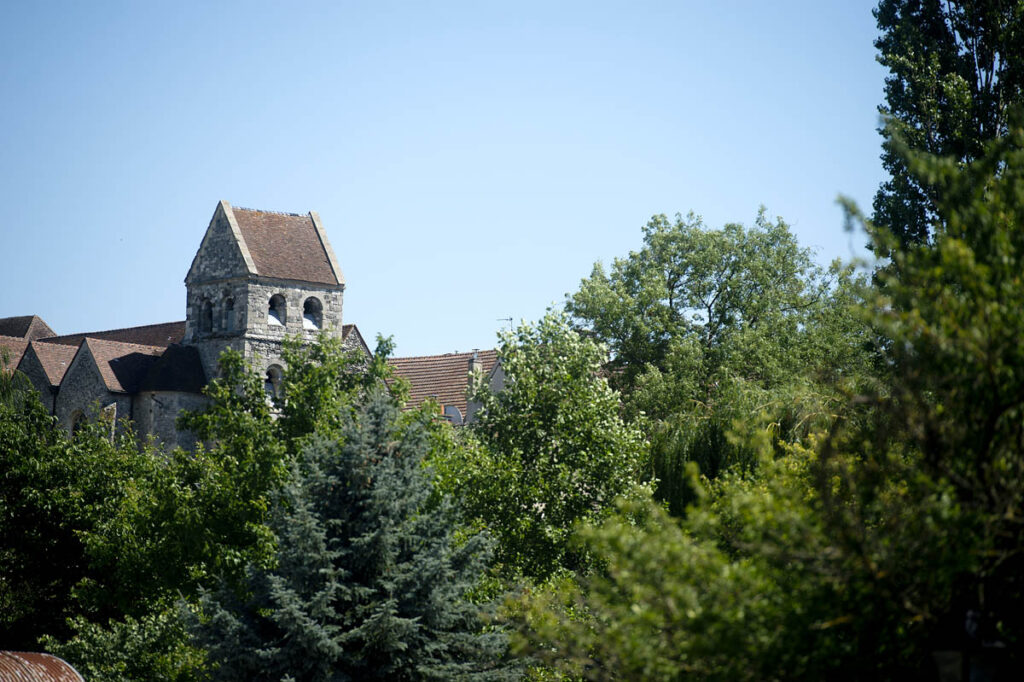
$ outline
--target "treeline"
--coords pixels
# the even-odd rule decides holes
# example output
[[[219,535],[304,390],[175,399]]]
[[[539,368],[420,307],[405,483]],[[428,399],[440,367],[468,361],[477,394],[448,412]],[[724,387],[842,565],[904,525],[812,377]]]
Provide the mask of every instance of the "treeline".
[[[388,371],[385,339],[367,364],[330,341],[285,347],[286,372],[273,399],[235,353],[221,358],[221,377],[208,387],[209,408],[180,421],[203,443],[196,451],[164,453],[97,422],[69,437],[57,429],[22,375],[0,371],[0,643],[7,649],[46,649],[71,661],[89,680],[533,680],[1012,679],[1024,666],[1024,116],[1018,104],[1021,3],[929,3],[883,0],[877,10],[883,63],[890,67],[884,164],[893,176],[877,196],[873,222],[847,204],[850,225],[863,231],[879,261],[868,267],[818,266],[784,223],[761,212],[751,224],[709,228],[697,216],[655,217],[643,230],[641,248],[586,277],[560,310],[500,337],[504,389],[493,392],[480,380],[472,390],[481,407],[472,425],[456,430],[439,418],[435,404],[402,412],[404,388]]]

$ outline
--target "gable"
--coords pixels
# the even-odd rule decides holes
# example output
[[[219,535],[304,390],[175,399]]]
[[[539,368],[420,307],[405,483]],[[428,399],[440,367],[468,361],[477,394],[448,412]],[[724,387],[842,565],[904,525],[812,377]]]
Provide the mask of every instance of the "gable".
[[[225,201],[220,201],[217,207],[186,277],[185,283],[234,278],[256,273],[256,268],[246,246],[229,204]]]
[[[23,338],[31,341],[36,339],[54,335],[55,333],[42,319],[35,315],[0,318],[0,335]]]

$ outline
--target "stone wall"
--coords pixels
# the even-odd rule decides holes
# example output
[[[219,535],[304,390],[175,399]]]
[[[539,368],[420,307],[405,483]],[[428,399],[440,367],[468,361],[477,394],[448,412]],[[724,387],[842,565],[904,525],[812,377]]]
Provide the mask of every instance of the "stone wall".
[[[154,392],[148,391],[135,395],[133,409],[136,431],[143,436],[151,436],[158,444],[166,449],[181,447],[190,451],[194,448],[196,439],[192,433],[187,431],[179,431],[176,427],[176,420],[183,410],[197,411],[205,407],[209,401],[205,396],[192,393],[164,391]]]
[[[126,420],[131,419],[132,409],[131,397],[125,394],[115,393],[108,390],[90,352],[79,353],[64,377],[57,398],[54,413],[60,426],[67,431],[71,431],[75,414],[80,411],[91,420],[101,416],[115,418],[117,432],[123,430]]]

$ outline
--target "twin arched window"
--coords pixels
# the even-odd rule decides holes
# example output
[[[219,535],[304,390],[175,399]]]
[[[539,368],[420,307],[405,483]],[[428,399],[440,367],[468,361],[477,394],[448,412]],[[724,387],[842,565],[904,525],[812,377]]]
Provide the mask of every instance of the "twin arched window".
[[[306,330],[320,330],[323,326],[323,305],[317,297],[308,297],[303,303],[302,327]],[[287,326],[287,307],[285,297],[281,294],[274,294],[270,299],[268,306],[268,326]]]

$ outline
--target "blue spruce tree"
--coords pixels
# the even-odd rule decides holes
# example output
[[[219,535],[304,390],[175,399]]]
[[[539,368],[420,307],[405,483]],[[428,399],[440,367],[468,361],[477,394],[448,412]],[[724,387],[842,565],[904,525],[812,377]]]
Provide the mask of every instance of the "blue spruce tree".
[[[519,667],[508,657],[506,636],[484,624],[480,607],[465,598],[486,569],[491,542],[481,534],[457,542],[453,536],[454,516],[448,500],[436,500],[422,462],[428,451],[427,431],[418,424],[399,427],[397,406],[386,395],[373,395],[343,425],[341,440],[313,439],[300,455],[290,481],[276,501],[272,525],[278,537],[277,565],[271,569],[249,565],[243,586],[225,585],[202,598],[203,617],[192,622],[197,640],[208,650],[216,680],[506,680],[519,678]]]

